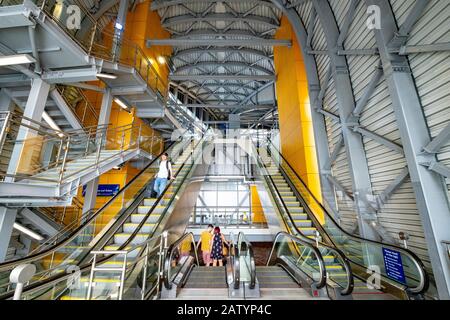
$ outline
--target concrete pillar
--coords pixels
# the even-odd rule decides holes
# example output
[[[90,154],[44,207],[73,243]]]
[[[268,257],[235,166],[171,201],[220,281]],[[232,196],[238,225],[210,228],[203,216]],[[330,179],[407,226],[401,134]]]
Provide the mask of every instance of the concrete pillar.
[[[5,207],[0,207],[0,263],[5,261],[6,256],[13,229],[13,225],[15,221],[17,214],[17,209],[12,209]]]
[[[35,121],[41,121],[42,115],[44,111],[50,88],[50,85],[41,79],[38,78],[33,80],[29,96],[24,111],[24,116]],[[20,165],[20,161],[24,148],[24,143],[17,143],[14,147],[9,165],[7,171],[8,174],[15,174]],[[21,125],[18,132],[17,140],[23,140],[31,137],[36,134],[34,131]],[[13,178],[8,176],[4,181],[12,182]],[[30,121],[23,120],[22,124],[31,124]]]

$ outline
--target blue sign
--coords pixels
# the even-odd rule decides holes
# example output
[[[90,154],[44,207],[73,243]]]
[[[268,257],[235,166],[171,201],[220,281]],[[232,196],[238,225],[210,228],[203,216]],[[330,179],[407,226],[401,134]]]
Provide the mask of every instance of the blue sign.
[[[406,284],[406,281],[400,252],[385,248],[382,248],[384,262],[386,273],[388,277],[401,283]]]
[[[112,196],[116,195],[119,191],[120,189],[120,185],[118,184],[99,184],[98,187],[97,192],[97,196],[104,197]],[[86,186],[83,186],[83,190],[82,192],[83,196],[85,196],[86,190]]]

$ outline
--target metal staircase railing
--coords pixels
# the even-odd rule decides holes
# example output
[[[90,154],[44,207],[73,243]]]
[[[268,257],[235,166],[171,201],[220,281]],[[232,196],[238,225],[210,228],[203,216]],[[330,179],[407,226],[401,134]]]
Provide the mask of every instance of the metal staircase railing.
[[[119,127],[97,126],[88,128],[88,133],[84,130],[76,130],[68,132],[64,132],[53,129],[41,123],[28,118],[14,112],[0,112],[1,125],[0,132],[0,154],[6,143],[14,143],[15,147],[21,146],[21,153],[18,159],[10,159],[10,162],[17,161],[14,165],[15,169],[8,172],[0,172],[0,179],[8,177],[10,181],[19,181],[27,183],[36,182],[62,184],[72,179],[79,174],[86,170],[99,167],[113,158],[132,150],[143,150],[150,154],[157,154],[163,148],[163,139],[154,133],[146,137],[142,132],[142,125],[131,124]],[[13,127],[18,125],[24,130],[28,130],[25,139],[9,141],[8,131]]]
[[[81,89],[72,86],[62,85],[57,85],[56,89],[60,94],[66,102],[81,125],[85,128],[89,128],[96,125],[98,122],[98,114],[94,107],[86,97]]]

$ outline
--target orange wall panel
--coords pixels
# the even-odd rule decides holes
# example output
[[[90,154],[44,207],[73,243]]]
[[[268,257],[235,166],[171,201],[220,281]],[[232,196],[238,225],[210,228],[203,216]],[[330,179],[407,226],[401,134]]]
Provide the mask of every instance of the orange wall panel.
[[[274,56],[275,68],[277,76],[276,87],[278,104],[281,148],[282,153],[318,199],[321,199],[321,192],[311,114],[307,78],[303,59],[301,51],[287,18],[283,16],[281,22],[281,26],[276,34],[276,39],[291,39],[293,43],[292,47],[274,47]],[[323,217],[318,212],[317,217],[323,222]]]

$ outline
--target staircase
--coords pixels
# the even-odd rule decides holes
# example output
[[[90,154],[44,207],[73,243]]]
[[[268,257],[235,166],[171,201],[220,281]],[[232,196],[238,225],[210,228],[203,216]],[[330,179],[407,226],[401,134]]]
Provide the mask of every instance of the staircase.
[[[44,110],[59,128],[61,131],[65,132],[82,129],[82,125],[70,106],[66,100],[60,94],[56,89],[52,89],[47,99]],[[7,91],[15,103],[23,110],[27,102],[30,90],[30,86],[22,86],[20,87],[12,87],[7,89]]]
[[[156,199],[145,198],[142,203],[117,232],[113,235],[113,242],[105,246],[103,250],[118,250],[132,235],[155,203]],[[154,209],[137,235],[131,240],[131,245],[135,245],[141,244],[153,236],[157,223],[170,200],[175,196],[175,191],[178,187],[182,179],[176,179],[169,187],[164,194],[161,202]],[[108,271],[110,272],[98,271],[95,275],[94,281],[95,285],[92,291],[92,299],[96,300],[109,299],[117,296],[112,292],[117,291],[117,287],[120,283],[120,273]],[[81,279],[82,288],[71,290],[61,297],[62,300],[84,300],[87,295],[87,289],[89,282],[89,278],[85,277]],[[189,173],[190,167],[186,166],[179,170],[190,155],[191,151],[188,147],[176,160],[172,167],[174,173],[178,172],[177,176],[181,177]],[[100,267],[113,268],[122,267],[124,258],[123,255],[117,255],[116,257],[98,266]],[[131,265],[133,259],[137,258],[139,252],[139,248],[128,253],[127,257],[128,261],[128,265]],[[121,250],[130,250],[130,245],[129,245]],[[57,261],[58,264],[63,261]]]

